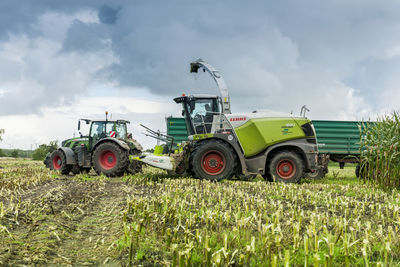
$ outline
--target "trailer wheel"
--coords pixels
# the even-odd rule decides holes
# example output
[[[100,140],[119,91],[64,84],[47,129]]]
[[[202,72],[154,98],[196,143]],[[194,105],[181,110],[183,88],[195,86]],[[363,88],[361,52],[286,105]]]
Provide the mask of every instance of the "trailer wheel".
[[[70,172],[72,168],[72,166],[66,164],[66,158],[64,154],[61,150],[54,150],[50,155],[49,161],[49,165],[51,170],[60,171],[60,173],[64,175],[68,175]]]
[[[304,165],[303,161],[299,155],[294,152],[290,151],[283,151],[274,155],[269,165],[269,172],[274,180],[277,181],[287,183],[295,183],[299,182],[304,175]]]
[[[234,171],[236,163],[236,155],[232,148],[227,144],[222,141],[216,140],[211,140],[202,142],[194,148],[191,154],[190,159],[190,165],[195,177],[201,179],[205,179],[214,181],[218,181],[229,178],[231,177]]]
[[[99,145],[95,150],[93,154],[92,164],[93,164],[95,171],[99,174],[103,174],[109,177],[113,177],[122,175],[127,169],[128,161],[128,155],[127,151],[122,148],[117,144],[113,142],[106,142]]]
[[[355,174],[357,178],[360,178],[360,165],[358,164],[355,169]]]
[[[370,179],[374,177],[376,173],[372,172],[372,177],[369,177],[368,175],[369,169],[369,165],[367,164],[361,164],[363,165],[358,164],[355,169],[355,173],[357,178],[368,178]]]

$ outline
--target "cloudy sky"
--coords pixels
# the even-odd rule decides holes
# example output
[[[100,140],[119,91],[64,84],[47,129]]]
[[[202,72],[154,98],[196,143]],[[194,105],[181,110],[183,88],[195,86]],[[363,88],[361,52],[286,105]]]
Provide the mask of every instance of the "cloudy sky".
[[[189,63],[198,58],[208,61],[222,73],[230,90],[233,113],[265,109],[298,113],[303,104],[311,110],[308,114],[311,119],[360,120],[400,109],[400,2],[392,0],[382,1],[356,0],[292,0],[271,1],[207,0],[188,1],[184,0],[155,1],[89,0],[1,0],[0,5],[0,127],[6,131],[0,147],[29,149],[56,139],[60,141],[77,134],[77,118],[103,119],[106,109],[116,119],[127,119],[131,121],[129,129],[145,147],[152,147],[156,142],[144,136],[138,124],[142,123],[156,129],[165,130],[165,116],[180,114],[180,107],[171,100],[182,93],[218,93],[209,76],[202,73],[195,75],[189,73]]]

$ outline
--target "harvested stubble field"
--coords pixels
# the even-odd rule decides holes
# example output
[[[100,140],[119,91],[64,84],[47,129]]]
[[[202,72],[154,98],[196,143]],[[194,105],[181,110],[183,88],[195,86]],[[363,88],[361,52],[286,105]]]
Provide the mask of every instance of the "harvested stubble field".
[[[335,169],[325,179],[314,181],[306,180],[299,184],[268,183],[258,179],[251,181],[226,181],[215,183],[187,178],[169,177],[162,172],[154,169],[146,169],[144,174],[119,178],[108,178],[91,174],[74,176],[63,176],[45,169],[41,162],[21,160],[0,159],[0,184],[0,265],[141,265],[145,266],[162,265],[196,266],[200,265],[291,266],[393,266],[400,265],[400,194],[398,190],[386,191],[372,185],[362,183],[353,176],[354,167],[343,170]]]

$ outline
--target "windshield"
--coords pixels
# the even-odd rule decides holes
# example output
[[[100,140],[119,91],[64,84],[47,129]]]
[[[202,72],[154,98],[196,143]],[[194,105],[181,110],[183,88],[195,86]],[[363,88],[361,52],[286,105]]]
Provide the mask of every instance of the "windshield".
[[[117,138],[126,139],[127,133],[126,125],[125,123],[115,122],[93,122],[91,127],[90,136],[94,138],[98,138],[113,137]]]
[[[197,116],[207,116],[215,114],[220,112],[220,109],[215,98],[211,98],[213,99],[196,99],[191,101],[189,105],[189,109],[190,115],[192,119]]]
[[[219,114],[221,109],[219,102],[217,98],[196,98],[186,103],[189,117],[188,118],[192,125],[194,133],[209,133],[211,129],[213,121],[214,115]]]

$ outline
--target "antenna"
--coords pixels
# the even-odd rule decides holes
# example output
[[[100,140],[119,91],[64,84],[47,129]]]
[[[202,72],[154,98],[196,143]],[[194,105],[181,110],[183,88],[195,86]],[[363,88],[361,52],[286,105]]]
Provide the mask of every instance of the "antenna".
[[[305,106],[307,105],[304,105],[301,107],[300,116],[306,117],[306,112],[307,112],[311,111]]]

